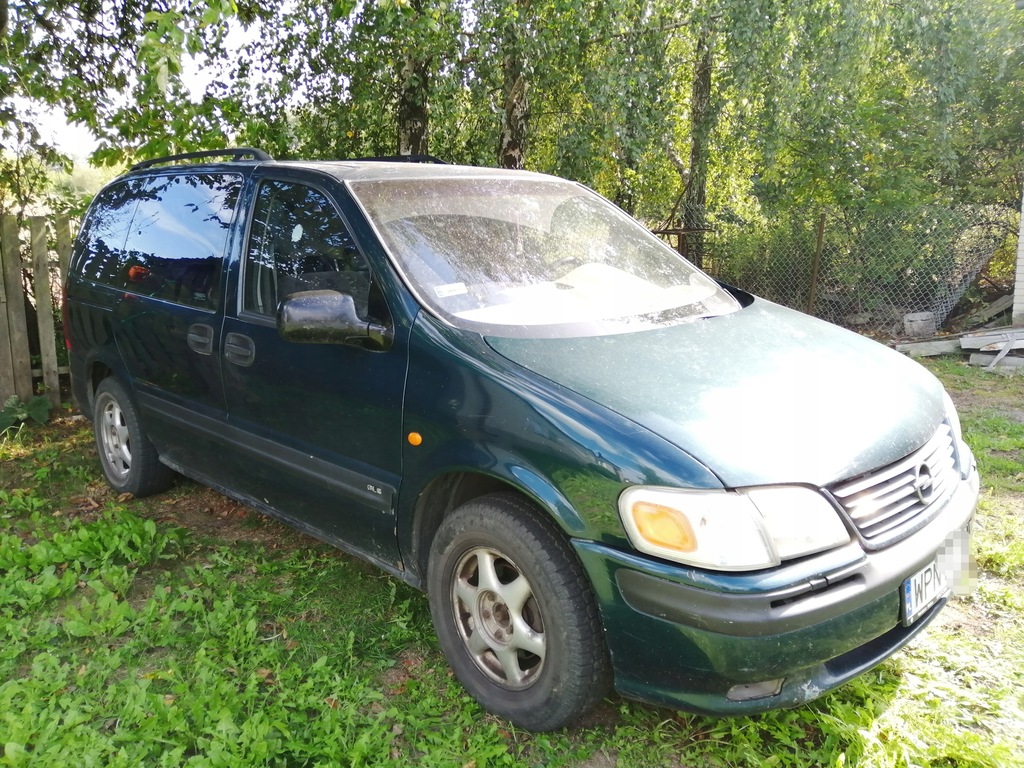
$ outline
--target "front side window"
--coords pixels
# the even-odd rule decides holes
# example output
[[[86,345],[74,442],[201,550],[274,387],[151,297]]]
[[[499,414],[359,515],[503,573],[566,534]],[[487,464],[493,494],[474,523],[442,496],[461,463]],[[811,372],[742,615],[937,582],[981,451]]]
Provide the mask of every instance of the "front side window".
[[[124,246],[125,260],[121,276],[124,287],[131,292],[203,309],[217,308],[225,245],[242,181],[237,175],[188,173],[148,178],[138,181],[135,198],[138,202]]]
[[[452,324],[497,336],[561,336],[615,333],[662,326],[739,310],[735,299],[625,213],[587,189],[571,182],[541,177],[478,177],[412,178],[349,182],[351,189],[414,293],[422,303]]]
[[[359,316],[367,318],[374,314],[371,308],[375,294],[368,265],[356,246],[342,218],[324,193],[307,185],[279,180],[265,180],[258,189],[244,268],[242,308],[244,312],[273,317],[281,300],[294,293],[313,290],[332,290],[353,296]]]

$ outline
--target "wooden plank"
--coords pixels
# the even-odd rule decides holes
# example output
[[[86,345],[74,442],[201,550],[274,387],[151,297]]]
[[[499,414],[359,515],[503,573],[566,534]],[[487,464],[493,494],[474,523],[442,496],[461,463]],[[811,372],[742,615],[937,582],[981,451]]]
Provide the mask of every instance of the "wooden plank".
[[[969,360],[970,365],[988,367],[997,359],[997,354],[979,353],[971,353]],[[1011,357],[1007,356],[998,362],[997,368],[1024,368],[1024,358],[1020,357]]]
[[[55,244],[59,262],[60,274],[60,283],[62,288],[67,276],[72,247],[72,241],[70,231],[70,219],[66,216],[55,217],[54,224]]]
[[[982,323],[1012,307],[1014,304],[1014,296],[1002,296],[969,317],[972,323]]]
[[[1021,197],[1021,214],[1019,224],[1015,275],[1017,282],[1011,302],[1012,309],[1011,318],[1011,323],[1015,325],[1024,324],[1024,288],[1021,284],[1021,279],[1024,275],[1024,195]]]
[[[64,290],[68,274],[73,245],[71,234],[70,219],[66,216],[60,216],[54,220],[54,226],[55,240],[59,263],[59,281],[61,293],[60,299],[63,310]],[[63,327],[63,317],[62,319],[62,342],[69,330]],[[58,372],[67,375],[67,370],[58,368]]]
[[[20,239],[16,217],[7,214],[0,223],[0,239],[4,252],[2,277],[5,283],[8,348],[13,382],[13,394],[17,395],[23,402],[27,402],[33,395],[30,371],[30,359],[26,317],[25,318],[22,278],[22,261],[20,247]],[[4,394],[4,400],[12,393]]]
[[[997,351],[1010,342],[1014,343],[1012,348],[1024,348],[1024,328],[1019,329],[1009,328],[1002,328],[965,334],[960,337],[960,344],[965,349],[977,349],[985,351]]]
[[[1024,349],[1024,340],[1015,340],[1013,341],[1002,341],[989,343],[975,348],[981,352],[998,352],[1009,346],[1009,350]]]
[[[9,243],[7,238],[12,236],[12,232],[6,225],[6,217],[0,223],[0,406],[15,392],[14,373],[14,367],[11,348],[7,305],[8,301],[4,266],[7,254],[15,252],[16,246],[16,240]],[[17,236],[15,229],[13,235]]]
[[[70,371],[69,366],[58,366],[57,370],[59,374],[64,375],[68,375]],[[33,377],[40,378],[42,377],[42,368],[33,368],[31,372]]]
[[[950,339],[944,339],[916,342],[912,342],[900,343],[896,345],[896,350],[914,357],[923,357],[956,353],[961,351],[960,343],[959,339],[954,338]]]
[[[31,250],[33,257],[33,271],[38,331],[43,380],[46,395],[54,406],[60,406],[60,387],[57,362],[50,265],[50,258],[46,234],[46,219],[38,216],[29,218]]]

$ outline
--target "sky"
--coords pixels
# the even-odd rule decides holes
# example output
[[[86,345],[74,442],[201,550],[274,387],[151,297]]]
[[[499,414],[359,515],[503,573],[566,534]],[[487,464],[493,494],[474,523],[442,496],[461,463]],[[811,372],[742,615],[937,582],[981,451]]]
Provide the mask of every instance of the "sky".
[[[57,148],[77,161],[85,161],[96,148],[98,143],[96,139],[88,129],[78,125],[70,125],[62,111],[56,108],[46,108],[41,111],[39,122],[40,132],[43,139],[51,141]]]
[[[43,138],[49,140],[61,151],[77,161],[86,162],[89,156],[98,147],[98,141],[87,128],[79,125],[69,124],[62,110],[58,108],[47,108],[36,106],[35,110],[38,115],[38,124]],[[182,80],[196,98],[200,98],[214,76],[212,72],[203,68],[202,63],[189,55],[182,58]],[[247,30],[236,23],[229,21],[229,30],[225,43],[226,47],[239,49],[257,35],[258,31],[254,26]],[[20,108],[27,109],[28,102],[24,102]]]

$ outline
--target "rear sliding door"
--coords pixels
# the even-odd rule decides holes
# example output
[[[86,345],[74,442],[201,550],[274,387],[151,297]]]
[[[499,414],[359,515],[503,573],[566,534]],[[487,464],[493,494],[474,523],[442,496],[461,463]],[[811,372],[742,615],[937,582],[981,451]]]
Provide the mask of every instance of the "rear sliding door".
[[[147,432],[165,458],[176,465],[216,479],[216,464],[223,451],[219,438],[225,417],[219,341],[222,321],[224,256],[242,182],[238,174],[179,172],[130,180],[131,195],[137,202],[118,263],[116,281],[124,290],[113,311],[114,333],[121,357],[128,369]]]

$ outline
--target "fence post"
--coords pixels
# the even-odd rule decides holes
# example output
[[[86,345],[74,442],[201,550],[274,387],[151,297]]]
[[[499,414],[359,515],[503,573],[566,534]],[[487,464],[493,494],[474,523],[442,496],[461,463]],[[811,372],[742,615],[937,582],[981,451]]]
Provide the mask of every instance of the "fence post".
[[[819,275],[821,257],[823,248],[823,239],[825,227],[826,217],[825,213],[821,213],[819,217],[815,250],[812,265],[812,271],[806,312],[813,316],[815,306]]]
[[[1024,325],[1024,194],[1022,194],[1021,215],[1018,234],[1017,256],[1015,276],[1014,297],[1011,315],[1011,325],[1016,326]]]
[[[29,219],[33,265],[35,300],[43,383],[47,396],[55,407],[60,405],[60,386],[57,365],[49,251],[47,244],[45,218],[37,216]]]
[[[22,263],[17,219],[12,215],[4,215],[0,224],[0,282],[4,283],[4,305],[2,309],[4,320],[0,324],[0,367],[11,370],[9,384],[6,378],[1,379],[0,401],[14,394],[25,403],[33,396],[27,328],[22,283]]]
[[[17,369],[12,358],[12,350],[10,344],[10,330],[8,316],[8,292],[6,288],[5,267],[8,252],[15,252],[14,247],[8,240],[10,233],[6,223],[6,217],[0,220],[0,404],[15,392],[15,373]]]
[[[72,246],[70,231],[70,219],[66,216],[58,216],[54,221],[55,244],[59,262],[60,285],[63,286],[67,276]]]

